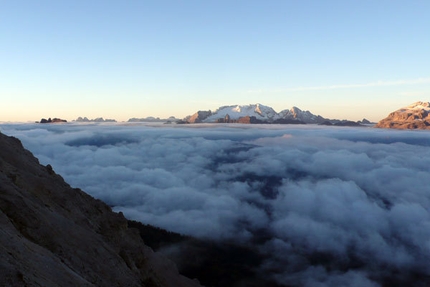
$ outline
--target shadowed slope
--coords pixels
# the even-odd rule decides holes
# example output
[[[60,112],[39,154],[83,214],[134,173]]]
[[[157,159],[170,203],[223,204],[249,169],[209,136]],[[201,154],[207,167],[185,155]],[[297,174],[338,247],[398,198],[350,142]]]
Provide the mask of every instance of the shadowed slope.
[[[176,286],[200,286],[196,282],[178,274],[175,264],[155,254],[150,248],[144,245],[136,230],[127,228],[127,221],[122,214],[115,213],[104,203],[95,199],[78,189],[73,189],[58,175],[53,170],[51,166],[42,166],[32,154],[23,148],[21,142],[17,139],[0,134],[0,285],[5,286]]]

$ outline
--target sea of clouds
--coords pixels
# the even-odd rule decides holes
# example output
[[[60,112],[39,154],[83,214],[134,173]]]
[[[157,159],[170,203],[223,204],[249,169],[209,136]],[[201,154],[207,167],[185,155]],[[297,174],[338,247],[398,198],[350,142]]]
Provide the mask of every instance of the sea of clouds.
[[[430,131],[404,131],[363,128],[275,125],[192,125],[66,124],[54,125],[5,123],[0,125],[0,129],[5,134],[18,137],[29,150],[44,164],[49,164],[71,184],[104,201],[129,218],[184,234],[221,241],[230,240],[255,247],[267,257],[260,271],[276,279],[279,283],[292,286],[393,286],[412,283],[416,286],[428,286],[430,278]]]

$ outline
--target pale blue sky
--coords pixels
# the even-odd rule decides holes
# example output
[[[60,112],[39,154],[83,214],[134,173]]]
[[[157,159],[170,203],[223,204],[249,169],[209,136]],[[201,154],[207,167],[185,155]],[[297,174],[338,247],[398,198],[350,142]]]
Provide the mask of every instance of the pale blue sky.
[[[1,106],[0,121],[33,121],[45,117],[61,117],[71,121],[79,116],[114,118],[121,121],[134,117],[158,116],[163,117],[173,116],[183,117],[199,110],[213,110],[222,105],[260,103],[271,106],[277,111],[295,106],[329,118],[369,119],[377,121],[393,110],[419,100],[430,101],[430,1],[330,1],[196,1],[12,1],[0,0],[0,92]]]

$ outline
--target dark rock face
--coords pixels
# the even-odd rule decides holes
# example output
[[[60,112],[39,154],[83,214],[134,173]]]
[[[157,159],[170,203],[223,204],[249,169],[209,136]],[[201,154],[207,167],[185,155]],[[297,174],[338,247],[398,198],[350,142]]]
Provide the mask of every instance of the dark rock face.
[[[333,124],[336,126],[361,126],[361,124],[357,122],[346,120],[342,121],[340,121]]]
[[[275,124],[306,124],[306,123],[300,120],[293,118],[292,119],[288,118],[281,118],[283,119],[278,119],[273,122]]]
[[[54,119],[48,118],[48,120],[47,120],[44,118],[42,118],[40,122],[41,123],[58,123],[67,122],[67,120],[65,120],[58,118],[52,118]]]
[[[320,125],[332,126],[333,125],[330,121],[326,120],[328,121],[325,121],[319,124]]]
[[[176,286],[191,287],[200,285],[196,282],[179,275],[174,264],[156,254],[148,247],[144,245],[136,230],[127,227],[127,221],[121,213],[115,213],[104,203],[93,198],[79,189],[72,188],[53,170],[52,166],[42,166],[30,152],[24,149],[19,140],[0,134],[0,286]]]
[[[353,127],[359,127],[365,125],[360,121],[356,121],[358,122],[346,120],[328,120],[320,123],[319,124],[319,125],[334,126]]]
[[[148,225],[143,224],[135,221],[128,221],[128,225],[138,229],[145,243],[156,251],[162,253],[177,263],[180,271],[185,275],[192,278],[198,278],[201,283],[205,286],[218,287],[230,286],[253,287],[277,287],[286,286],[276,283],[272,276],[263,273],[259,268],[265,259],[264,255],[255,247],[240,244],[230,241],[217,242],[209,240],[203,240],[181,235]],[[193,257],[193,261],[188,259]]]

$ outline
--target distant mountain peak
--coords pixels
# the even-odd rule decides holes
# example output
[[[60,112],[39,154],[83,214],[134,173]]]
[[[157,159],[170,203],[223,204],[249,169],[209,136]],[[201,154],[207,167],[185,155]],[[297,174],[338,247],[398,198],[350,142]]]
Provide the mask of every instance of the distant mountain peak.
[[[430,129],[430,102],[425,102],[419,101],[407,106],[399,109],[395,111],[390,113],[387,117],[378,122],[378,124],[374,127],[383,128],[406,129]]]
[[[112,119],[104,119],[103,117],[99,117],[94,119],[89,119],[86,117],[79,117],[75,120],[73,121],[78,122],[116,122],[116,120]]]

